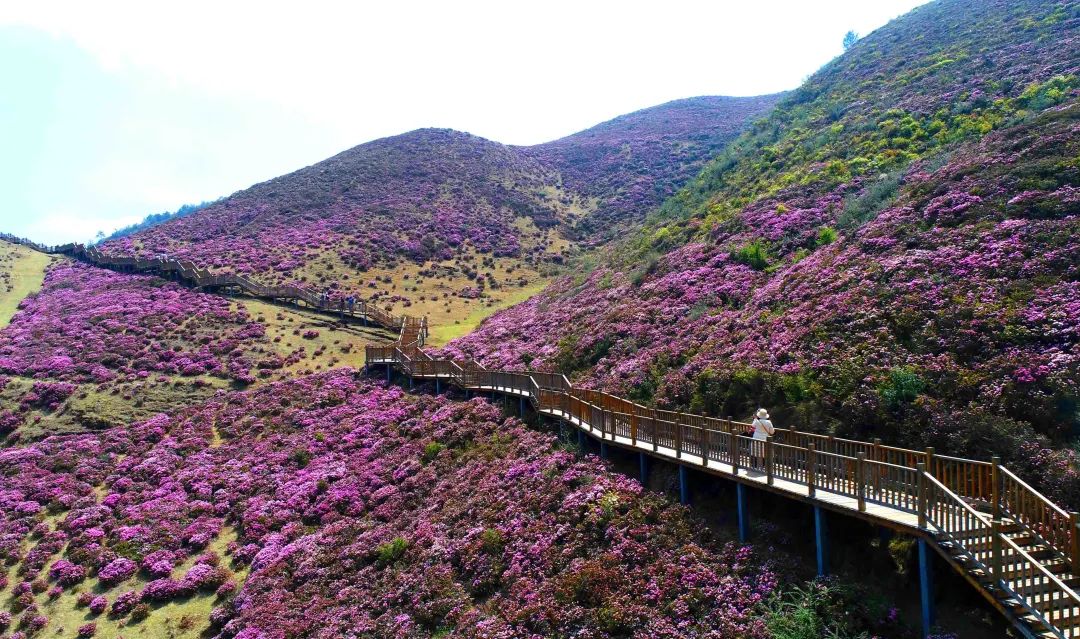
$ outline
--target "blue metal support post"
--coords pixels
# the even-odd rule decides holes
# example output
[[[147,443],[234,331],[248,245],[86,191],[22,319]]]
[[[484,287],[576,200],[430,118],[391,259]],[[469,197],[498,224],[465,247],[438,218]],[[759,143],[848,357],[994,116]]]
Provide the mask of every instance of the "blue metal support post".
[[[522,395],[519,399],[519,417],[524,417],[525,413],[525,399]]]
[[[441,394],[441,392],[440,379],[436,378],[436,393],[437,395]]]
[[[648,478],[648,457],[645,453],[641,452],[639,454],[639,476],[640,482],[643,486],[647,484]]]
[[[608,446],[605,441],[601,440],[600,445],[600,455],[602,459],[608,459]]]
[[[829,545],[827,512],[820,507],[815,505],[813,508],[815,530],[817,573],[819,577],[826,577],[829,573]]]
[[[680,465],[679,468],[679,479],[680,503],[685,505],[689,504],[690,499],[688,482],[689,482],[687,466]]]
[[[587,444],[585,434],[582,430],[578,429],[577,434],[578,432],[578,445],[583,453],[587,451]]]
[[[933,573],[933,559],[932,552],[925,538],[919,538],[918,543],[919,566],[922,627],[922,635],[926,637],[930,636],[935,620]]]
[[[740,542],[746,543],[750,536],[750,524],[748,488],[744,483],[736,482],[737,494],[737,503],[738,533]]]

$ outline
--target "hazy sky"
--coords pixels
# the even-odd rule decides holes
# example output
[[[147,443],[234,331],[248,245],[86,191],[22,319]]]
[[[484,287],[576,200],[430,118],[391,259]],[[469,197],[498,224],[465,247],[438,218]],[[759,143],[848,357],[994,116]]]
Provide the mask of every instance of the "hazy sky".
[[[754,95],[790,89],[838,53],[848,28],[864,34],[918,5],[922,0],[778,0],[632,3],[547,0],[540,2],[223,2],[78,2],[0,2],[0,229],[47,242],[84,240],[181,204],[215,198],[312,163],[368,140],[427,126],[450,127],[512,144],[533,144],[557,138],[631,110],[696,95]]]

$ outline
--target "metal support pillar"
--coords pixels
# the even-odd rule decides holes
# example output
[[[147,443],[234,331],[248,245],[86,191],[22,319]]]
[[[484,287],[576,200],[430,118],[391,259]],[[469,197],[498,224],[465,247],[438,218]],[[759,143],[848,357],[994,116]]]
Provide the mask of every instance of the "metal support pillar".
[[[688,482],[689,484],[688,471],[687,466],[679,465],[679,479],[680,501],[681,504],[685,505],[689,504],[690,499]]]
[[[391,381],[392,370],[392,366],[389,364],[387,364],[387,383],[390,383]]]
[[[578,429],[577,433],[578,435],[578,445],[582,453],[587,452],[587,443],[585,434],[583,430]]]
[[[829,542],[827,512],[819,506],[814,505],[813,511],[815,530],[817,573],[819,577],[826,577],[829,573]]]
[[[519,397],[519,417],[524,417],[526,409],[525,406],[525,400],[524,396]]]
[[[600,457],[605,460],[607,460],[609,451],[608,450],[608,445],[605,441],[601,440],[600,445]]]
[[[643,486],[647,485],[649,468],[648,465],[648,456],[642,452],[639,455],[639,476],[640,482]]]
[[[737,494],[737,507],[738,531],[739,541],[744,543],[748,541],[750,536],[750,523],[748,486],[740,482],[736,482]]]
[[[925,538],[918,538],[918,545],[920,588],[922,631],[922,637],[930,637],[935,621],[935,616],[933,574],[933,560],[932,551]]]
[[[441,393],[441,388],[440,379],[436,378],[435,382],[436,390],[436,395],[440,395]]]

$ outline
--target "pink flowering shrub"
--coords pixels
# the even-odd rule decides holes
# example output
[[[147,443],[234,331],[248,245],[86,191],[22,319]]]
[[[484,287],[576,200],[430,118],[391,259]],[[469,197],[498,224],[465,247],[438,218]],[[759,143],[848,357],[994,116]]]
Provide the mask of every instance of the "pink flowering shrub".
[[[73,262],[61,262],[50,268],[41,292],[23,301],[11,324],[0,333],[0,372],[63,382],[35,384],[26,404],[54,407],[74,391],[73,383],[101,382],[119,378],[138,379],[138,373],[207,374],[230,379],[232,365],[243,361],[243,348],[262,338],[264,328],[241,311],[231,312],[228,301],[218,296],[195,293],[157,278],[125,275]]]
[[[172,416],[88,434],[45,439],[25,447],[0,449],[0,474],[9,479],[0,497],[0,539],[27,540],[42,511],[18,506],[30,502],[63,514],[57,528],[68,542],[48,545],[42,556],[56,579],[77,566],[115,584],[138,567],[161,575],[192,559],[182,574],[154,578],[138,589],[114,595],[89,596],[85,605],[118,618],[135,614],[137,606],[197,595],[220,598],[211,620],[222,637],[309,634],[326,638],[352,633],[391,635],[401,629],[428,634],[442,628],[510,635],[603,632],[598,635],[766,637],[755,607],[774,589],[774,576],[746,549],[716,544],[676,506],[627,479],[607,472],[594,457],[582,461],[556,447],[552,437],[529,429],[483,401],[455,402],[442,397],[412,396],[359,379],[347,369],[222,395]],[[220,531],[227,524],[241,534],[223,558],[190,541],[192,529]],[[249,563],[251,573],[238,589],[230,571]],[[424,452],[435,442],[443,448],[433,459]],[[222,441],[211,447],[213,422]],[[28,583],[29,605],[38,602]]]

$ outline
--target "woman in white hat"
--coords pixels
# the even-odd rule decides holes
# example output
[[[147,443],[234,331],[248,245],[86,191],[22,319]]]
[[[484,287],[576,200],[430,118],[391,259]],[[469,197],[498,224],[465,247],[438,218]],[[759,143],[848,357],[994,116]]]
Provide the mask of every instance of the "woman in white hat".
[[[752,423],[753,432],[752,437],[754,441],[752,444],[752,463],[755,468],[764,468],[764,449],[766,440],[775,434],[775,429],[769,417],[767,410],[763,408],[759,408]]]

